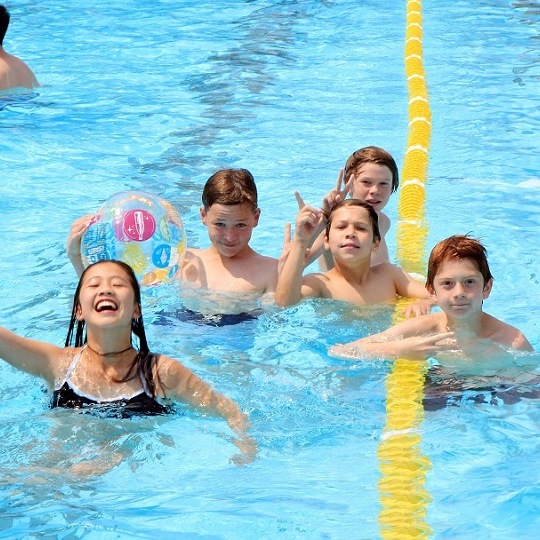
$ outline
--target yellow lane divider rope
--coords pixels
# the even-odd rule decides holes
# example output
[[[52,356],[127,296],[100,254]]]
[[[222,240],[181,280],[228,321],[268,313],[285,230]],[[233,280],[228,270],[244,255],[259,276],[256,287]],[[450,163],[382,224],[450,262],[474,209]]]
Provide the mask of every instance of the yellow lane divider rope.
[[[422,455],[419,429],[424,413],[422,402],[424,377],[426,369],[425,363],[400,358],[393,365],[391,373],[387,376],[386,423],[378,449],[380,473],[379,489],[381,506],[379,521],[382,539],[420,539],[429,538],[432,532],[426,520],[426,510],[431,498],[425,488],[426,475],[431,466],[430,459]],[[425,208],[428,153],[431,135],[431,115],[423,65],[421,0],[411,0],[407,2],[406,17],[405,66],[409,98],[409,125],[407,146],[404,159],[398,209],[397,258],[401,266],[409,273],[424,277],[427,228],[425,217]],[[394,323],[400,321],[406,302],[398,302],[394,317]]]

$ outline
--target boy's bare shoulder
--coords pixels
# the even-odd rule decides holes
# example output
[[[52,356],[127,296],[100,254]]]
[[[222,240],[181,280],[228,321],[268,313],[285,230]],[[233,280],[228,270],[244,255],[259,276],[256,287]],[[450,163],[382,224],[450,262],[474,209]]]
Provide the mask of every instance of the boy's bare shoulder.
[[[534,350],[524,334],[517,328],[486,313],[484,313],[484,327],[486,336],[494,341],[517,350],[530,351]]]
[[[404,273],[400,267],[396,266],[389,262],[380,262],[380,263],[370,267],[370,272],[375,275],[380,276],[386,276],[397,277],[402,275]]]
[[[273,265],[277,266],[278,262],[278,259],[269,256],[263,255],[253,250],[252,254],[253,260],[256,260],[262,264],[269,265]]]
[[[379,230],[383,238],[389,230],[391,225],[391,221],[387,215],[381,212],[378,217],[379,217]]]
[[[303,277],[303,281],[307,284],[322,283],[328,283],[332,281],[332,270],[327,272],[323,273],[316,272],[307,274]]]

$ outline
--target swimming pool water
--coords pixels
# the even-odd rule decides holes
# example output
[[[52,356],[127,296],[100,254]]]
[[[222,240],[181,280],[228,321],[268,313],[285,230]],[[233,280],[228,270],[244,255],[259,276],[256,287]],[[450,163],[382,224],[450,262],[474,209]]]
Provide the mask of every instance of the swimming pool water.
[[[203,247],[208,241],[198,215],[200,191],[209,174],[222,167],[246,167],[256,176],[262,213],[252,246],[268,255],[280,255],[283,223],[295,218],[294,188],[315,205],[334,182],[338,169],[353,150],[372,143],[386,148],[402,163],[407,133],[407,94],[403,67],[404,3],[372,1],[264,1],[200,2],[170,0],[71,2],[62,6],[26,1],[10,1],[12,20],[4,48],[26,59],[43,85],[31,99],[0,100],[1,324],[28,336],[63,343],[75,277],[63,249],[72,219],[94,210],[114,192],[130,189],[150,190],[172,201],[182,213],[190,244]],[[359,364],[329,358],[327,347],[385,327],[392,314],[387,310],[365,310],[330,302],[313,301],[285,310],[268,308],[260,318],[232,326],[212,327],[179,321],[148,326],[149,340],[160,350],[180,359],[249,411],[261,452],[255,463],[241,469],[228,462],[234,450],[226,424],[181,407],[176,416],[128,422],[47,410],[47,397],[38,381],[0,364],[0,537],[11,538],[53,537],[64,538],[380,538],[377,447],[385,421],[385,379],[390,366],[375,362]],[[485,310],[522,329],[537,350],[540,346],[538,315],[540,302],[538,238],[540,210],[538,7],[534,1],[476,0],[472,2],[424,2],[424,60],[433,118],[427,209],[429,225],[428,248],[450,234],[472,232],[486,243],[495,284]],[[535,539],[539,523],[538,446],[539,400],[523,399],[513,405],[469,402],[427,413],[421,426],[422,452],[432,461],[426,487],[432,500],[426,507],[433,538]],[[148,292],[144,308],[147,321],[182,301],[174,287]],[[397,196],[387,206],[394,225],[387,240],[393,255]],[[78,477],[74,471],[88,462],[102,474]]]

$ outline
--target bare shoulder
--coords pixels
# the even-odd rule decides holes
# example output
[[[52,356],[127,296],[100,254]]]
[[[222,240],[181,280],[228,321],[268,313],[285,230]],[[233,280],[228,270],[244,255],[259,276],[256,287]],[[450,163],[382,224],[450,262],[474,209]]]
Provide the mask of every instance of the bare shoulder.
[[[385,214],[381,212],[379,215],[379,229],[382,237],[384,237],[388,232],[390,228],[391,224],[389,217]]]
[[[237,260],[237,264],[240,264],[244,271],[246,277],[259,283],[259,287],[266,292],[274,291],[277,283],[278,271],[278,259],[263,255],[253,250],[250,250]]]
[[[519,329],[492,316],[485,313],[484,318],[485,337],[492,339],[494,341],[517,350],[528,351],[533,351],[534,349],[525,336]]]
[[[58,349],[58,355],[57,360],[55,363],[55,377],[60,378],[66,374],[68,369],[74,358],[81,350],[81,348],[67,347],[62,349]]]
[[[370,272],[378,276],[390,276],[396,278],[403,275],[403,270],[399,267],[394,265],[389,262],[380,262],[380,263],[370,267]]]
[[[304,276],[302,280],[302,291],[303,295],[314,297],[329,298],[333,297],[331,290],[330,291],[333,281],[332,275],[333,269],[325,273],[311,273]]]
[[[163,397],[169,394],[171,389],[175,389],[192,374],[191,370],[185,366],[179,361],[162,354],[156,354],[156,361],[154,365],[154,369],[156,385],[157,394],[161,397]]]
[[[65,380],[67,372],[76,355],[80,353],[82,349],[80,348],[66,347],[58,347],[48,343],[49,349],[44,351],[48,357],[48,361],[42,364],[39,370],[37,370],[35,374],[39,374],[53,387]]]
[[[306,274],[303,278],[303,282],[306,284],[326,284],[332,282],[332,270],[324,273],[317,272]]]
[[[252,257],[252,261],[254,261],[258,264],[262,265],[266,268],[277,269],[278,259],[271,257],[263,255],[255,251],[253,251]]]

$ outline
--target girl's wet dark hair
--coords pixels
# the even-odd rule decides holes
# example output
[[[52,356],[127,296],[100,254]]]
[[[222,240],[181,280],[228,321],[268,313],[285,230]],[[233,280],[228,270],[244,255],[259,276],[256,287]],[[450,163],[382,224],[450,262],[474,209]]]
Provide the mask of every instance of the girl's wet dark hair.
[[[73,302],[70,322],[68,332],[65,343],[65,347],[82,347],[87,341],[87,337],[85,329],[85,320],[77,320],[77,310],[80,305],[80,293],[87,271],[95,266],[107,263],[113,263],[123,269],[127,276],[134,292],[135,300],[139,307],[140,316],[132,320],[131,332],[138,338],[138,351],[124,378],[114,382],[125,382],[135,378],[140,372],[144,378],[147,387],[153,397],[155,397],[155,386],[153,372],[152,368],[157,357],[150,352],[145,332],[142,314],[140,286],[132,269],[129,265],[121,261],[113,260],[102,260],[88,266],[82,274],[75,292]],[[137,344],[133,345],[137,348]]]
[[[9,12],[5,6],[0,5],[0,46],[3,46],[3,41],[9,25],[10,20],[10,16]]]

